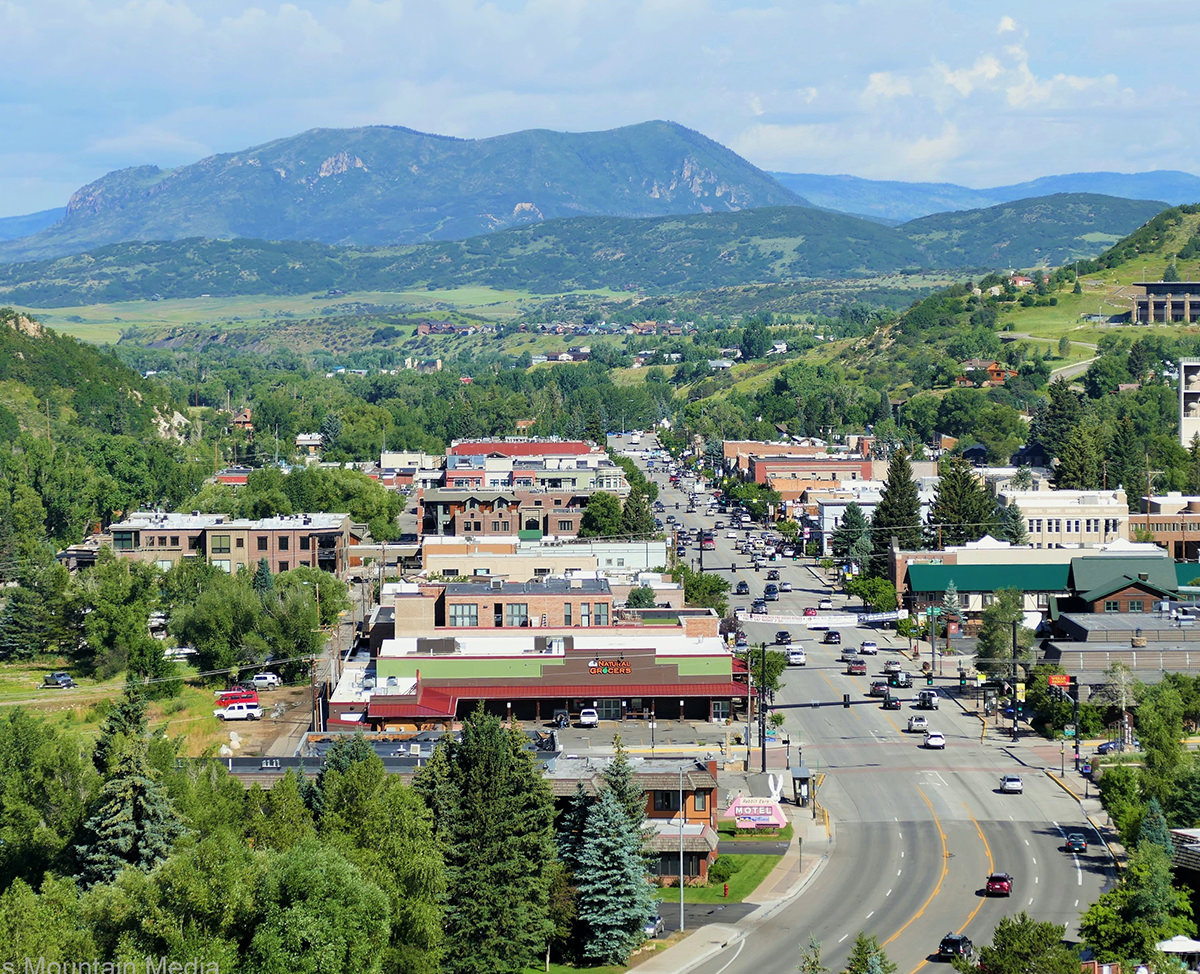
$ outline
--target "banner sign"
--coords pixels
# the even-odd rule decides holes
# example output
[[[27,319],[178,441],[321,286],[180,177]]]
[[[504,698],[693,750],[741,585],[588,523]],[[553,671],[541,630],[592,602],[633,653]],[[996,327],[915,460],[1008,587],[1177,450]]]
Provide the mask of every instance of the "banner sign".
[[[730,805],[727,811],[735,820],[736,828],[784,828],[787,824],[787,819],[782,810],[778,801],[766,798],[747,798],[739,794]]]

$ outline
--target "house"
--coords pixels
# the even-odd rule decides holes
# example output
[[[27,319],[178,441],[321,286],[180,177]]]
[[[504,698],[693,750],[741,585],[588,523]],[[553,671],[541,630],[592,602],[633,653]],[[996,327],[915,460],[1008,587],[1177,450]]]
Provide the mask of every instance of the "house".
[[[1026,276],[1013,274],[1010,278],[1010,282],[1013,287],[1018,287],[1022,288],[1027,287],[1031,287],[1034,283],[1032,279]]]
[[[721,371],[731,369],[734,363],[728,359],[719,359],[715,360],[708,360],[708,367],[714,371]]]
[[[295,445],[297,450],[310,457],[314,457],[319,455],[323,440],[321,433],[299,433],[295,438]]]
[[[251,409],[247,407],[242,409],[235,413],[232,419],[231,424],[234,428],[243,430],[249,433],[253,433],[254,429],[252,418]]]

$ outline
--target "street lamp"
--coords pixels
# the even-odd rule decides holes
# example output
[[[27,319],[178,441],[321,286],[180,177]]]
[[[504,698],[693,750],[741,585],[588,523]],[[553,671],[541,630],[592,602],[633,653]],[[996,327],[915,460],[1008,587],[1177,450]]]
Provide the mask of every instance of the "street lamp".
[[[684,831],[685,811],[683,785],[683,764],[679,768],[679,875],[680,897],[680,920],[679,928],[682,933],[685,927],[684,900]]]

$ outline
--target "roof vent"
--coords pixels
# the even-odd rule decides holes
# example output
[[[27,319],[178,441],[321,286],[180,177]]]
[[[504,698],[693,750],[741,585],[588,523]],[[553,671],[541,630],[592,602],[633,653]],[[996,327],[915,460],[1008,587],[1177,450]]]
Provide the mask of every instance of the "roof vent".
[[[1138,572],[1138,579],[1143,582],[1147,582],[1149,579],[1149,572]]]

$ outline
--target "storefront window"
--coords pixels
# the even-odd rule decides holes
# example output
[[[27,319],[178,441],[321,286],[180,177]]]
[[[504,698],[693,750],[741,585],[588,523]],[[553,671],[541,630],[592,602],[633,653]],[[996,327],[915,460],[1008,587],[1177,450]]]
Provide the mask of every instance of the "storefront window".
[[[450,604],[449,609],[449,617],[448,624],[452,627],[473,627],[478,626],[478,604]]]
[[[506,614],[505,625],[509,627],[520,627],[528,625],[528,605],[524,603],[510,603],[506,605]]]

